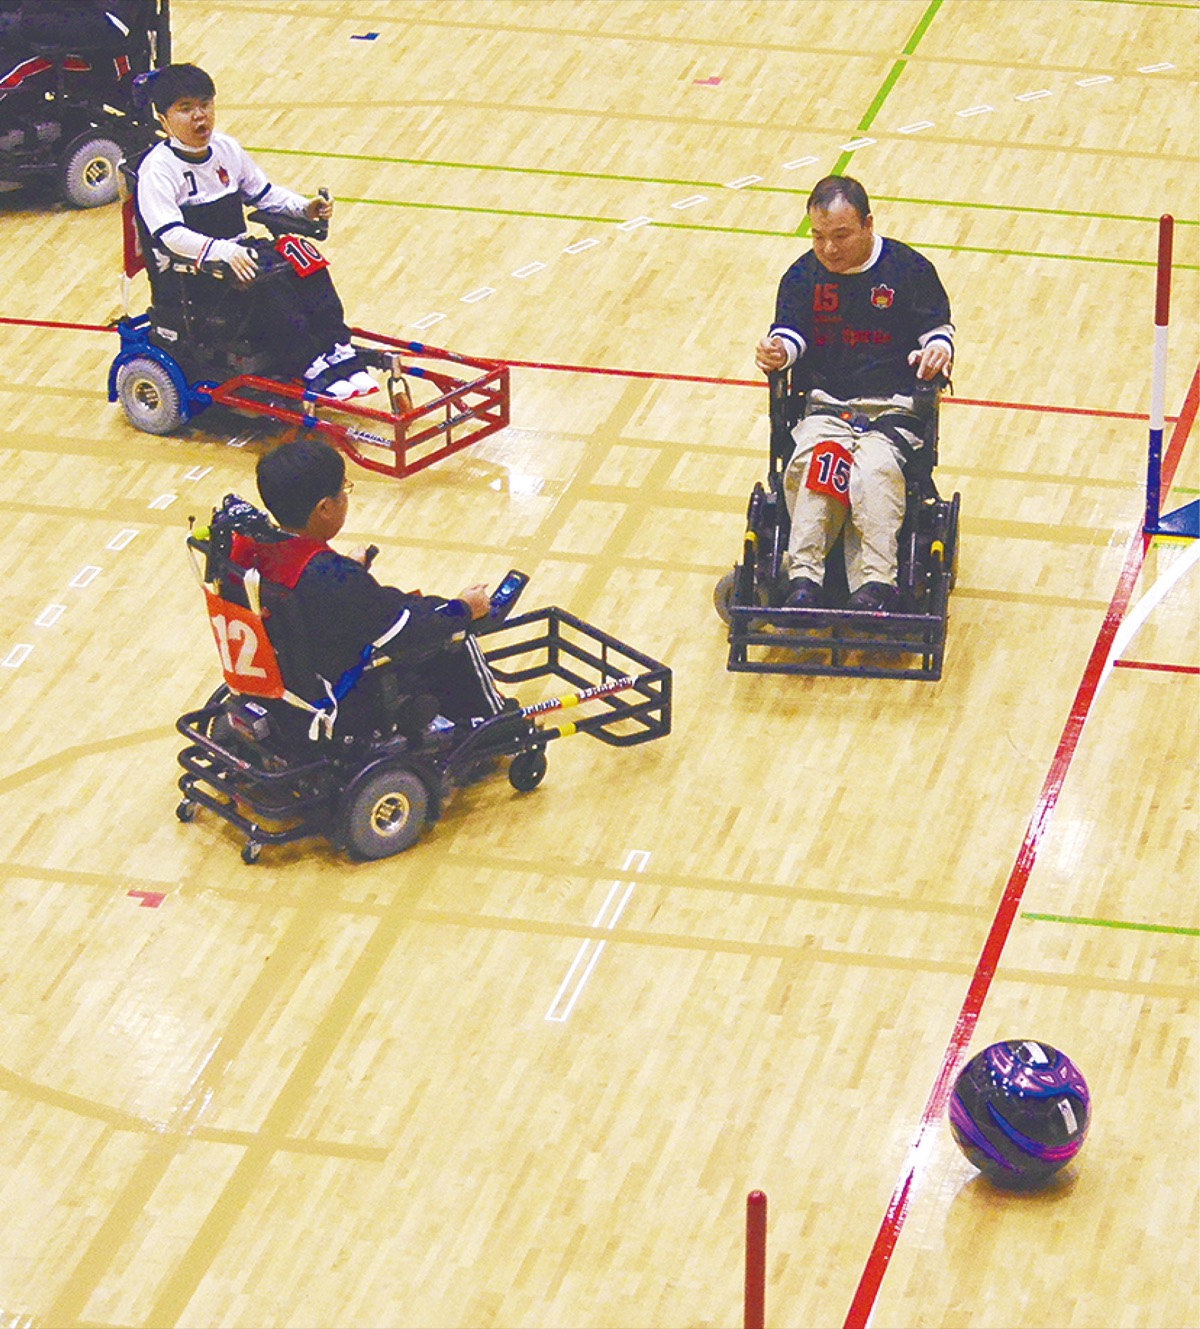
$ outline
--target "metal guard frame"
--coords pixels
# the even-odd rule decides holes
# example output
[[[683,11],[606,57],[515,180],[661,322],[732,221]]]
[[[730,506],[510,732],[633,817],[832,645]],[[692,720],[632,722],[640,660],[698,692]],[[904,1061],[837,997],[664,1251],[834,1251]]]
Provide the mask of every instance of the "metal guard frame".
[[[509,367],[502,362],[467,356],[424,343],[394,338],[352,327],[352,344],[368,363],[392,370],[393,376],[406,375],[430,381],[440,394],[426,403],[385,411],[360,404],[357,399],[342,401],[308,392],[299,380],[278,380],[255,375],[238,375],[212,388],[210,400],[246,414],[259,415],[317,431],[363,468],[403,479],[507,426],[510,419]],[[344,423],[339,416],[351,416],[363,424]],[[431,362],[415,365],[404,357]],[[294,408],[280,403],[280,397],[295,404]],[[477,371],[466,377],[461,370]]]

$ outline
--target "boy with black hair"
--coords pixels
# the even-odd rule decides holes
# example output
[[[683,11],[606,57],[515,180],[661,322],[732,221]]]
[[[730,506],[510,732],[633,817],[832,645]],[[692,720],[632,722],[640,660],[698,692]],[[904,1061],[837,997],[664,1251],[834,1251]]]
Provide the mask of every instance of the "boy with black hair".
[[[207,259],[224,261],[240,283],[250,283],[261,271],[281,269],[283,274],[258,288],[263,305],[257,331],[276,359],[275,373],[303,377],[317,390],[342,400],[378,390],[350,345],[350,332],[324,257],[289,251],[284,245],[246,235],[243,204],[288,216],[323,220],[332,214],[333,200],[319,196],[308,199],[272,182],[232,137],[215,130],[215,85],[207,72],[191,64],[169,64],[152,77],[149,95],[156,119],[169,137],[146,152],[138,168],[137,207],[154,246],[200,265]]]
[[[460,726],[498,713],[505,705],[474,637],[465,631],[469,622],[489,612],[489,590],[482,584],[470,586],[453,599],[407,592],[378,583],[368,570],[369,550],[357,549],[344,556],[328,545],[344,526],[352,483],[346,480],[344,457],[323,441],[301,440],[279,446],[259,459],[256,473],[261,500],[290,538],[267,544],[235,532],[230,556],[240,566],[257,568],[263,577],[292,589],[298,604],[314,669],[331,683],[360,661],[363,648],[403,619],[403,627],[389,640],[388,653],[446,645],[414,668],[421,690],[436,695],[442,716]],[[373,728],[379,718],[370,712],[370,698],[356,689],[341,701],[339,730]]]

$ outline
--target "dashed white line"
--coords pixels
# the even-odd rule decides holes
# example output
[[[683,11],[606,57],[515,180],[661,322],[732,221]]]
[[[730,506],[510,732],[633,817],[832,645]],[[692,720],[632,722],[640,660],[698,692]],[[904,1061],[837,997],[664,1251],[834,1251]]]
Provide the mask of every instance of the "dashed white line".
[[[897,132],[904,134],[909,134],[921,131],[930,128],[935,127],[935,122],[926,120],[922,120],[899,128]]]
[[[693,195],[670,204],[670,207],[675,210],[685,210],[698,205],[706,201],[706,196],[700,195]]]
[[[799,169],[803,167],[815,164],[820,160],[815,156],[806,156],[782,164],[782,169],[789,171]]]
[[[184,478],[188,480],[199,480],[204,478],[213,469],[209,466],[201,467],[198,466],[193,468],[185,474]]]
[[[616,225],[616,230],[625,232],[640,228],[651,223],[652,218],[648,216],[642,215],[627,220]]]
[[[418,329],[426,329],[445,319],[446,314],[438,312],[433,312],[424,316],[412,324],[411,326]]]
[[[477,289],[460,298],[461,303],[475,303],[486,298],[495,293],[495,288],[484,286]]]
[[[734,190],[740,190],[748,187],[753,184],[761,182],[763,177],[756,175],[751,175],[726,183],[725,187]]]
[[[577,254],[596,246],[600,243],[598,239],[588,238],[577,242],[564,248],[562,252],[566,254]]]
[[[955,114],[961,118],[966,118],[992,112],[996,109],[990,105],[984,104],[959,110]]]
[[[1084,88],[1112,82],[1113,77],[1105,75],[1100,75],[1074,81],[1076,86]]]
[[[148,508],[160,510],[166,508],[176,501],[178,495],[171,493],[165,493],[158,496],[148,504]]]
[[[136,529],[127,529],[121,531],[106,544],[106,550],[118,552],[126,548],[139,533]]]
[[[102,569],[93,565],[86,565],[79,570],[68,584],[69,588],[80,589],[86,588],[98,576]]]
[[[1019,102],[1028,102],[1045,98],[1053,95],[1052,91],[1047,89],[1043,89],[1015,95],[1015,100]]]
[[[853,139],[846,143],[840,146],[839,151],[851,151],[874,144],[877,140],[867,137]]]
[[[67,607],[62,604],[49,604],[34,621],[34,626],[41,627],[49,627],[54,625]]]
[[[547,265],[544,263],[535,261],[513,271],[511,275],[515,278],[523,279],[538,271],[544,270]]]
[[[1144,73],[1153,73],[1160,72],[1175,68],[1174,64],[1170,62],[1162,62],[1155,64],[1139,67],[1137,72]]]
[[[0,663],[0,667],[11,668],[17,668],[27,659],[33,648],[31,644],[19,643],[11,648],[8,654]]]

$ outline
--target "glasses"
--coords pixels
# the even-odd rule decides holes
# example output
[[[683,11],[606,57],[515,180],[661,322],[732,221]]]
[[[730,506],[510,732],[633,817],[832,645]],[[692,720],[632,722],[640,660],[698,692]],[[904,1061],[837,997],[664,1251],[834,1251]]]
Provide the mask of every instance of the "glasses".
[[[348,496],[354,491],[354,482],[347,478],[343,483],[340,493]]]

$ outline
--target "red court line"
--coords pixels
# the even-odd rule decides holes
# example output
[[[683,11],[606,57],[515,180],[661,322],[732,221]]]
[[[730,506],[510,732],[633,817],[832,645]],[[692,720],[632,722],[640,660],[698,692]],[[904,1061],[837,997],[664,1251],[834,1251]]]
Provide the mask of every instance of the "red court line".
[[[941,1065],[844,1322],[846,1329],[865,1329],[909,1209],[918,1174],[942,1124],[954,1080],[963,1062],[1027,885],[1077,747],[1117,631],[1131,599],[1150,541],[1139,530],[1130,537],[1121,574],[1084,670],[1083,676],[951,1035]],[[1169,487],[1200,402],[1200,367],[1199,363],[1163,462],[1164,486]]]
[[[1174,673],[1200,675],[1200,666],[1191,666],[1152,662],[1125,660],[1114,660],[1114,667]]]
[[[762,378],[751,380],[712,376],[680,374],[549,362],[536,362],[499,358],[499,362],[514,367],[551,371],[662,381],[688,382],[712,385],[764,388],[767,382]],[[943,399],[943,405],[958,405],[1093,417],[1148,421],[1148,414],[1029,403],[1003,402],[948,396]],[[10,325],[99,332],[114,332],[115,326],[0,317],[0,325]],[[1165,421],[1175,423],[1176,417],[1166,416]]]

